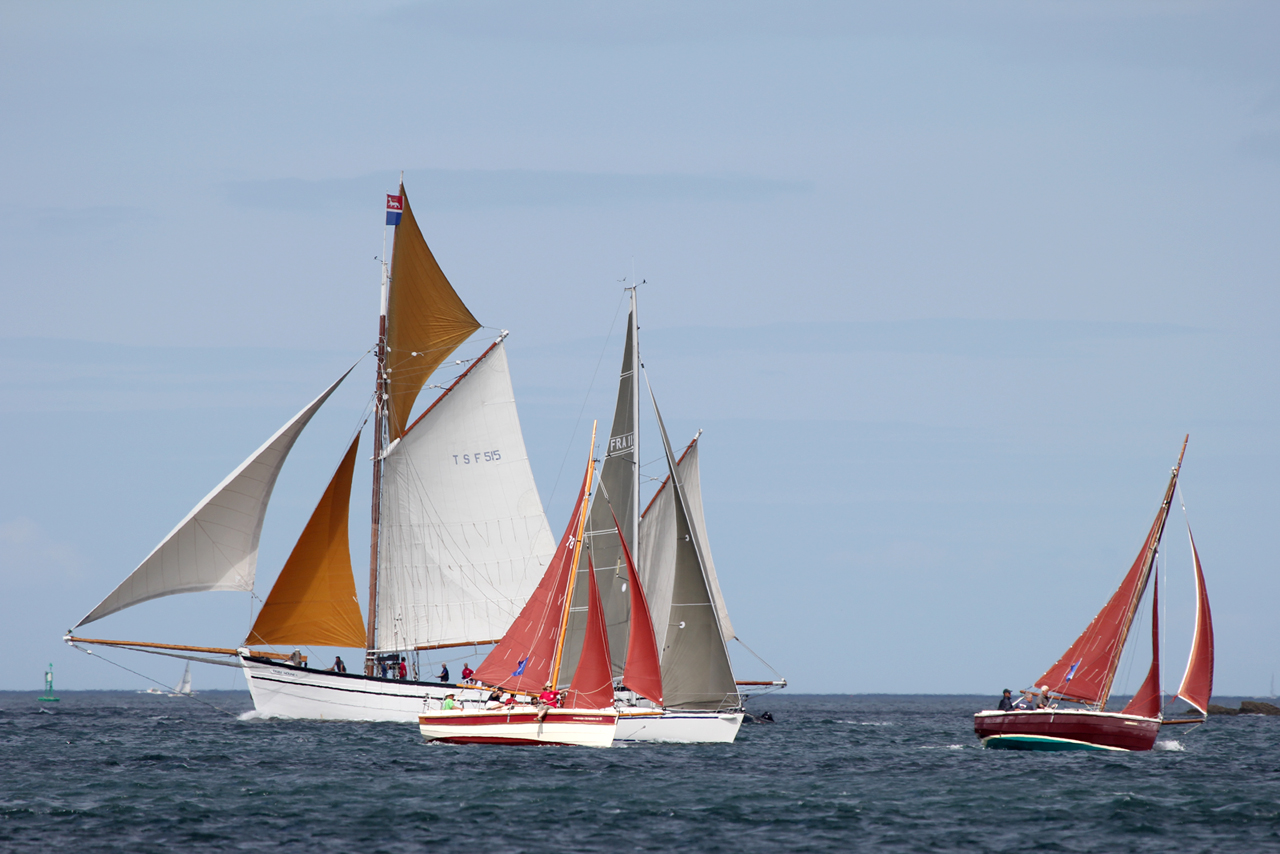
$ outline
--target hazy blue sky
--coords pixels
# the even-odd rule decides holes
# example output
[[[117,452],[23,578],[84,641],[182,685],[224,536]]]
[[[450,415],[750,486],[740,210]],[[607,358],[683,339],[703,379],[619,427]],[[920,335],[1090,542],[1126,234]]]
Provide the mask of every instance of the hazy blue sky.
[[[1215,609],[1220,693],[1265,694],[1280,665],[1280,575],[1275,557],[1280,299],[1280,6],[1265,2],[1107,2],[723,3],[6,4],[0,7],[0,435],[0,689],[37,688],[49,660],[64,687],[146,686],[140,679],[66,648],[58,638],[118,583],[215,483],[371,345],[375,333],[383,198],[402,170],[424,233],[459,292],[486,326],[506,330],[526,440],[553,529],[563,526],[592,418],[608,419],[621,344],[620,281],[635,267],[641,288],[641,348],[676,443],[700,429],[710,543],[738,633],[803,691],[991,692],[1027,684],[1058,657],[1106,599],[1140,547],[1184,433],[1192,433],[1182,482]],[[367,361],[313,423],[284,469],[263,534],[258,586],[264,595],[330,474],[371,390]],[[169,597],[95,623],[88,635],[234,646],[248,630],[249,597],[229,593]],[[1167,534],[1167,688],[1177,688],[1193,616],[1185,530],[1178,510]],[[133,668],[176,682],[180,662],[116,654]],[[367,550],[367,507],[356,505],[352,530],[357,566]],[[228,669],[200,668],[196,688],[237,685]],[[1136,688],[1145,663],[1121,679]]]

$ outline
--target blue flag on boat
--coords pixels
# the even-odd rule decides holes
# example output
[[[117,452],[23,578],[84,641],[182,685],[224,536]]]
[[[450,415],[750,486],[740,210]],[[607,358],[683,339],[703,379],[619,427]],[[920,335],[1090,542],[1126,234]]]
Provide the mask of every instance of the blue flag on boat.
[[[387,194],[386,224],[396,226],[400,225],[403,209],[403,196]]]
[[[1064,683],[1069,683],[1077,669],[1082,662],[1082,660],[1072,664],[1072,665],[1067,673],[1065,678]]]
[[[529,659],[525,657],[525,659],[520,660],[517,669],[513,671],[512,676],[521,676],[525,671],[527,663]]]

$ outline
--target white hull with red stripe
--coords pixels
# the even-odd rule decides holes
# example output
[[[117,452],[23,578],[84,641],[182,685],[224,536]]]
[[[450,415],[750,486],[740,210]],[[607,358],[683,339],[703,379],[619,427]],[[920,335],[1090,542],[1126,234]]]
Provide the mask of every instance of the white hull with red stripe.
[[[507,709],[489,710],[455,709],[424,711],[418,718],[421,733],[426,740],[454,743],[484,743],[522,745],[542,744],[599,747],[609,747],[613,742],[619,713],[612,709],[540,709],[530,706],[518,706]]]

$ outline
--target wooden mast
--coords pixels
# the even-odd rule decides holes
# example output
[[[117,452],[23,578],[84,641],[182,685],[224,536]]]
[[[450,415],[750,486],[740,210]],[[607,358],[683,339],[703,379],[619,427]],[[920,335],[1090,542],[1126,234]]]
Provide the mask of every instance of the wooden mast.
[[[380,502],[388,394],[387,389],[386,372],[387,313],[390,284],[390,266],[386,258],[386,231],[384,226],[384,242],[378,340],[377,344],[374,413],[369,586],[366,644],[365,675],[372,676],[377,672],[375,659],[378,565],[380,526]],[[399,191],[403,200],[403,185],[402,180]]]
[[[563,649],[566,631],[581,552],[583,535],[587,514],[585,510],[594,474],[596,433],[598,422],[593,420],[592,436],[589,457],[587,479],[587,495],[583,495],[583,508],[580,514],[578,529],[575,534],[574,551],[559,628],[550,679],[552,690],[557,690],[562,660]]]
[[[1155,560],[1173,497],[1189,437],[1187,433],[1181,449],[1158,514],[1158,520],[1155,533],[1151,538],[1145,558],[1146,572],[1148,577]],[[1127,638],[1146,585],[1145,577],[1137,595],[1132,598],[1126,618],[1115,649],[1101,697],[1099,709],[1105,710]]]

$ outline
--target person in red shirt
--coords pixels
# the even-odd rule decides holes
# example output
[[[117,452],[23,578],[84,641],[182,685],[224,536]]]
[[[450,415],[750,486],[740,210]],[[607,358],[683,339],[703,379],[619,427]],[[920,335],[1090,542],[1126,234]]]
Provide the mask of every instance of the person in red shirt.
[[[546,706],[550,708],[554,708],[558,707],[559,695],[548,682],[538,697],[538,703]]]
[[[470,668],[469,664],[464,662],[461,672],[461,679],[464,681],[469,681],[472,677],[474,673],[474,670]]]
[[[408,670],[405,658],[401,656],[398,666],[398,678],[402,680],[407,679]]]

